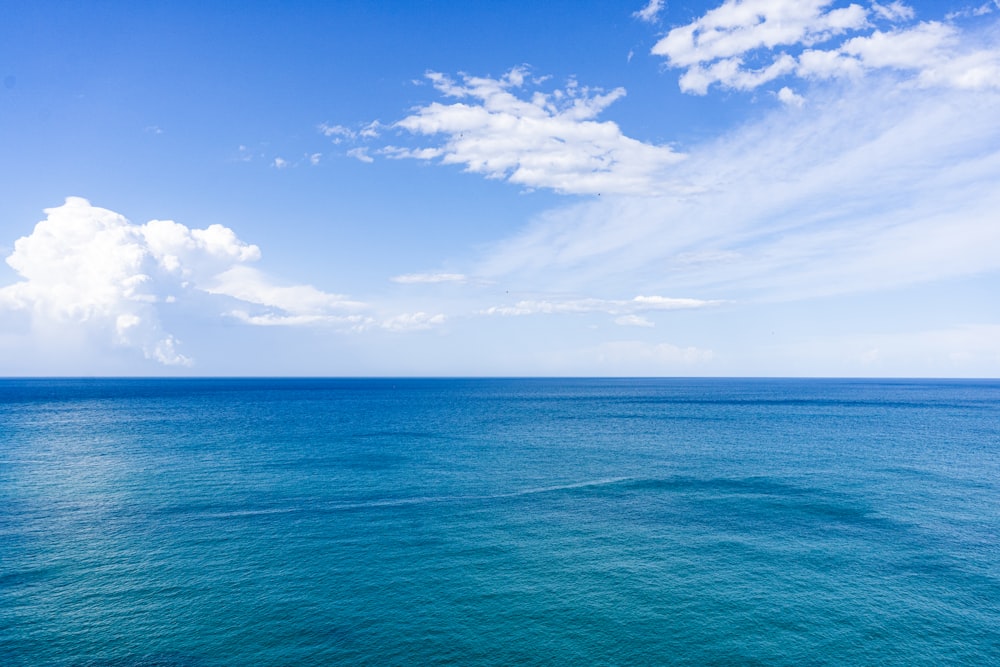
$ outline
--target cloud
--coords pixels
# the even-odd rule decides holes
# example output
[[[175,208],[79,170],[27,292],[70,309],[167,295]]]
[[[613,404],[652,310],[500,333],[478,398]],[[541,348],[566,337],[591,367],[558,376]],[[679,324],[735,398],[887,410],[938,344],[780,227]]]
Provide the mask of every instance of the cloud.
[[[410,274],[405,274],[392,277],[391,281],[402,284],[435,283],[443,283],[447,282],[458,283],[462,283],[466,282],[467,278],[464,274],[452,273],[414,273]]]
[[[38,321],[85,324],[107,330],[116,344],[140,348],[146,357],[167,364],[187,365],[192,360],[177,352],[177,340],[161,328],[155,304],[164,303],[168,290],[183,290],[183,281],[191,276],[184,266],[185,259],[204,266],[252,258],[258,252],[255,246],[244,244],[220,227],[194,231],[168,221],[154,221],[142,226],[134,225],[117,213],[92,206],[85,199],[70,197],[63,206],[46,209],[47,218],[37,224],[32,234],[18,239],[7,262],[23,280],[0,289],[0,307],[28,311]]]
[[[642,21],[649,23],[655,22],[663,8],[664,2],[663,0],[649,0],[646,6],[632,14],[632,16]]]
[[[654,45],[651,53],[666,57],[672,67],[698,67],[705,63],[737,58],[750,51],[799,44],[809,45],[825,41],[846,31],[860,29],[867,24],[867,12],[859,5],[827,10],[832,0],[727,0],[723,4],[687,25],[674,28]]]
[[[353,301],[342,295],[326,293],[310,285],[277,286],[262,272],[252,267],[236,265],[218,274],[206,283],[203,289],[210,294],[229,296],[244,302],[278,309],[290,314],[304,316],[322,316],[333,310],[359,310],[368,307],[364,303]]]
[[[868,10],[856,4],[831,8],[832,0],[729,0],[689,24],[674,28],[654,45],[652,53],[666,58],[669,66],[685,70],[678,81],[683,91],[704,96],[712,85],[741,90],[752,90],[777,79],[792,76],[809,79],[858,76],[867,71],[885,69],[913,73],[922,85],[968,88],[1000,88],[1000,52],[992,42],[982,46],[964,39],[955,25],[933,21],[910,25],[898,25],[914,19],[913,9],[899,1],[886,4],[873,3]],[[877,26],[889,22],[888,30]]]
[[[287,168],[292,165],[288,161],[280,157],[275,157],[272,163],[272,166],[278,169],[282,169]]]
[[[260,259],[260,249],[239,239],[230,228],[216,224],[197,230],[170,220],[152,220],[143,225],[134,224],[118,213],[91,205],[85,198],[69,197],[64,205],[44,210],[48,217],[37,224],[31,234],[17,240],[7,262],[21,278],[18,282],[0,288],[0,309],[26,313],[37,326],[76,327],[98,332],[115,345],[140,349],[146,358],[168,365],[191,365],[192,359],[179,351],[180,343],[161,323],[161,314],[195,292],[234,299],[242,304],[240,320],[253,324],[311,324],[337,317],[354,326],[358,315],[342,313],[361,309],[365,305],[306,285],[276,286],[264,273],[245,265]],[[256,306],[258,312],[248,313],[246,306]]]
[[[236,309],[228,312],[228,315],[244,323],[256,326],[271,327],[330,326],[347,331],[360,332],[368,329],[376,322],[372,317],[361,315],[290,314],[283,314],[272,312],[256,315],[252,315],[243,309]]]
[[[426,330],[442,324],[447,320],[444,314],[436,314],[432,315],[422,312],[407,314],[402,314],[391,317],[381,322],[379,326],[386,330],[398,332],[405,331]]]
[[[898,0],[892,2],[884,5],[877,2],[872,2],[871,7],[874,14],[880,18],[891,21],[908,20],[914,18],[915,14],[913,9]]]
[[[357,136],[356,132],[342,125],[331,125],[324,122],[317,126],[318,131],[326,137],[330,139],[334,144],[338,144],[347,139],[352,139]]]
[[[783,103],[790,106],[801,107],[805,104],[805,98],[797,94],[788,87],[787,86],[780,89],[777,94],[778,99]]]
[[[972,7],[968,7],[950,12],[946,16],[946,20],[950,21],[961,18],[976,17],[984,16],[992,13],[1000,8],[1000,0],[992,0],[991,2],[987,2],[978,6]]]
[[[374,159],[368,154],[368,149],[365,147],[356,147],[347,151],[347,155],[365,163],[373,163]]]
[[[572,293],[617,290],[683,291],[707,300],[783,300],[880,290],[1000,270],[1000,226],[995,223],[1000,204],[1000,130],[1000,92],[986,89],[940,89],[902,84],[892,76],[865,78],[812,89],[808,107],[774,107],[725,135],[689,149],[688,159],[667,171],[666,178],[679,186],[676,192],[647,197],[604,197],[550,209],[512,236],[495,244],[473,271],[478,276],[519,289],[540,285]],[[546,303],[522,303],[495,309],[510,314],[567,308]]]
[[[628,326],[647,327],[651,328],[656,326],[654,323],[642,316],[636,315],[625,315],[615,318],[614,323],[620,326]]]
[[[673,298],[658,296],[638,296],[630,300],[611,300],[594,298],[561,300],[523,300],[508,306],[494,306],[480,312],[485,315],[518,316],[542,314],[570,314],[603,313],[611,315],[629,314],[642,312],[702,308],[717,305],[722,302],[685,298]]]
[[[526,68],[515,68],[499,79],[463,76],[460,82],[433,71],[426,76],[444,97],[462,100],[448,104],[434,102],[421,107],[394,125],[419,137],[443,136],[443,143],[406,148],[391,145],[381,150],[386,156],[464,165],[466,170],[531,188],[542,187],[570,194],[626,193],[641,194],[660,189],[660,172],[667,166],[679,162],[684,157],[668,146],[647,144],[628,137],[612,121],[596,121],[597,115],[626,93],[622,87],[606,93],[580,86],[572,80],[563,88],[546,92],[536,89],[540,81],[530,80]]]

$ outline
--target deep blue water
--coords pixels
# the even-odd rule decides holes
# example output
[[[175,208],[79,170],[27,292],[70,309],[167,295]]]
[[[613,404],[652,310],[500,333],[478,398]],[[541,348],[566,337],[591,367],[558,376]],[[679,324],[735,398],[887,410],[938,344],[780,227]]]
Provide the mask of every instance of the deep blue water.
[[[0,665],[433,665],[883,665],[1000,664],[1000,381],[703,380],[100,380],[0,380]]]

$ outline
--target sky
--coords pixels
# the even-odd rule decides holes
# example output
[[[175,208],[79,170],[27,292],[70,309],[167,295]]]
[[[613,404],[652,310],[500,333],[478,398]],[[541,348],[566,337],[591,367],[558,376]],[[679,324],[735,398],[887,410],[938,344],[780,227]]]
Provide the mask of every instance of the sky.
[[[0,2],[0,376],[679,376],[1000,377],[1000,1],[884,2],[815,0],[390,2],[66,2]]]

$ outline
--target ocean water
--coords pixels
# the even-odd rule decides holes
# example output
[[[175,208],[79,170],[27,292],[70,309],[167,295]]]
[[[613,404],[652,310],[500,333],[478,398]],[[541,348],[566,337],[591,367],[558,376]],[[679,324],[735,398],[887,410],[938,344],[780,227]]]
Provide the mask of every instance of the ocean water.
[[[304,380],[0,380],[0,665],[222,666],[227,665],[1000,665],[1000,381],[708,380]]]

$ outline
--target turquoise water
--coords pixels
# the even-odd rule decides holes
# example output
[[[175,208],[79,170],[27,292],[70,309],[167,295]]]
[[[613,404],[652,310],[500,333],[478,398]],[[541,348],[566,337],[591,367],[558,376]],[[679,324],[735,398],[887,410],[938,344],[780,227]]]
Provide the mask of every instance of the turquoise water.
[[[1000,382],[793,380],[2,380],[0,392],[0,664],[150,666],[424,664],[765,665],[983,665],[1000,663]]]

